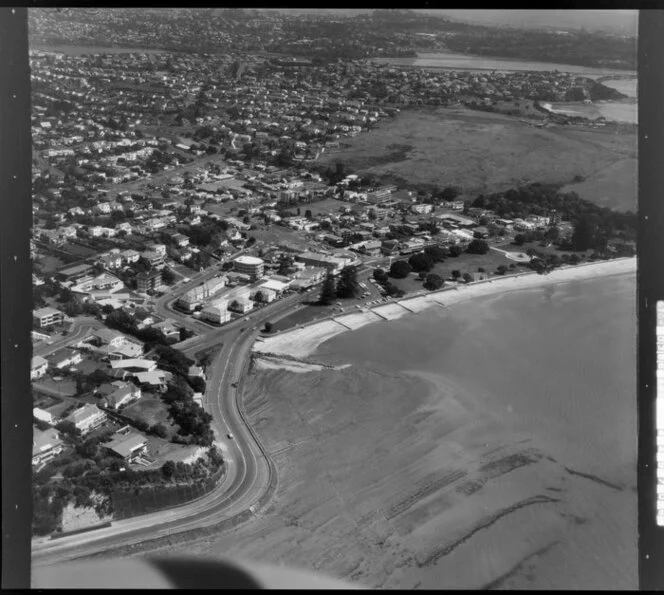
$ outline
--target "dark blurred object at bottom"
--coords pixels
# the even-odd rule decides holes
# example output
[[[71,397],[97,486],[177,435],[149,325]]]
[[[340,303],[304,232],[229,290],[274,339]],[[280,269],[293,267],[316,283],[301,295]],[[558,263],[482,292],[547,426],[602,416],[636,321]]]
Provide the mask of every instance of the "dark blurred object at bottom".
[[[80,561],[32,569],[32,588],[163,588],[186,589],[358,589],[355,585],[304,570],[224,559],[166,556],[154,557],[84,561]]]

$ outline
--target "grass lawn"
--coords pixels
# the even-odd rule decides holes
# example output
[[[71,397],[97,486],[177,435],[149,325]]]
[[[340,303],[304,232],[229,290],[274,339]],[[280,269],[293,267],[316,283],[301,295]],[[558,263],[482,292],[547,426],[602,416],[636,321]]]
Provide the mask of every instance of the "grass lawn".
[[[34,407],[45,409],[52,407],[63,402],[63,399],[52,395],[48,395],[41,393],[34,393],[33,403]]]
[[[150,425],[159,423],[163,423],[169,430],[174,432],[168,413],[166,405],[162,402],[160,398],[151,396],[145,396],[128,406],[122,411],[123,415],[135,420],[141,420]]]
[[[74,380],[68,379],[64,379],[57,381],[52,378],[47,377],[45,378],[33,383],[35,390],[43,389],[43,392],[52,395],[63,397],[74,396],[76,393],[76,384]]]
[[[478,272],[478,268],[483,268],[487,274],[495,274],[498,266],[502,265],[509,266],[515,263],[501,253],[491,250],[487,254],[483,255],[463,253],[458,257],[449,257],[442,263],[437,263],[430,272],[438,274],[446,280],[452,277],[452,270],[459,270],[461,274]],[[423,282],[419,280],[417,273],[412,273],[406,279],[389,279],[393,284],[408,293],[423,290]],[[524,268],[517,265],[517,270]]]
[[[427,108],[404,110],[394,118],[379,125],[377,129],[348,140],[340,152],[322,156],[319,161],[322,165],[345,164],[349,172],[371,172],[398,183],[446,186],[457,185],[466,193],[475,194],[505,190],[521,184],[534,182],[571,184],[575,176],[583,176],[590,184],[597,175],[603,189],[599,196],[591,191],[591,185],[575,188],[583,199],[600,200],[600,204],[634,209],[634,191],[626,193],[626,188],[635,187],[635,169],[620,162],[636,159],[636,130],[626,128],[622,132],[560,126],[540,129],[520,121],[518,117],[475,111],[463,108]]]
[[[167,460],[171,460],[175,462],[180,461],[184,461],[196,452],[201,447],[197,445],[182,445],[171,443],[167,439],[163,439],[153,436],[148,436],[148,441],[147,445],[148,457],[155,462],[149,468],[159,468]],[[146,467],[134,467],[138,469]]]

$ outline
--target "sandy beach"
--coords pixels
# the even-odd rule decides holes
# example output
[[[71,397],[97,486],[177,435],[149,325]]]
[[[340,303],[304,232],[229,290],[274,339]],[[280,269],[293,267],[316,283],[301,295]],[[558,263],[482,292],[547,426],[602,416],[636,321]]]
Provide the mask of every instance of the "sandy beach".
[[[634,272],[637,264],[636,258],[624,258],[556,269],[547,275],[541,275],[529,272],[511,276],[497,277],[488,280],[460,286],[456,289],[442,290],[415,297],[402,299],[378,306],[369,311],[337,316],[332,319],[317,322],[269,337],[260,342],[254,343],[253,352],[289,355],[298,358],[306,358],[315,352],[322,343],[342,333],[384,320],[394,320],[409,314],[418,313],[432,307],[447,307],[481,297],[519,291],[524,291],[564,283]]]

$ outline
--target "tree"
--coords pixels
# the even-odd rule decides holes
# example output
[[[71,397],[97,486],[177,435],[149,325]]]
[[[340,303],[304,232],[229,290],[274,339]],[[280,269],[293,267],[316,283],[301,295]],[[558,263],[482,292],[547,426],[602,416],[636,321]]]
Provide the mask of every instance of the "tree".
[[[522,246],[527,240],[527,238],[525,234],[516,234],[514,238],[514,243],[519,246]]]
[[[413,271],[417,272],[422,271],[430,271],[433,267],[435,263],[433,258],[428,254],[423,252],[421,253],[413,254],[408,261]]]
[[[66,420],[64,420],[56,424],[55,428],[63,434],[67,435],[70,439],[74,440],[78,439],[81,435],[81,431],[77,428],[73,422]]]
[[[497,272],[498,274],[503,275],[507,272],[508,268],[506,265],[499,265],[497,268]]]
[[[162,280],[165,284],[170,285],[174,284],[175,278],[175,274],[170,268],[166,267],[162,270]]]
[[[288,275],[293,265],[293,257],[287,254],[282,254],[279,259],[279,267],[277,273],[280,275]]]
[[[308,208],[305,212],[305,217],[308,219],[312,219],[313,215],[312,216],[312,211],[309,209]]]
[[[198,376],[197,376],[190,379],[190,383],[192,387],[195,392],[204,393],[206,389],[206,384],[204,379]]]
[[[461,272],[458,270],[453,270],[451,273],[452,276],[455,280],[461,277]]]
[[[390,276],[394,278],[406,278],[412,271],[412,266],[406,261],[400,260],[392,263],[390,270]]]
[[[266,333],[271,333],[273,330],[273,323],[268,321],[265,322],[264,331]]]
[[[336,284],[334,278],[329,270],[324,282],[319,299],[319,304],[324,305],[329,305],[336,297]]]
[[[558,227],[554,226],[551,226],[545,233],[545,237],[548,241],[553,242],[554,242],[559,239],[560,233],[560,231]]]
[[[162,474],[168,479],[172,478],[175,472],[175,464],[172,460],[168,460],[164,462],[161,468]]]
[[[444,279],[440,275],[433,273],[429,273],[426,278],[424,284],[424,288],[431,290],[436,290],[441,288],[444,284]]]
[[[162,423],[158,423],[153,425],[149,427],[149,432],[156,436],[160,438],[165,438],[168,433],[167,427]]]
[[[577,222],[571,240],[574,250],[579,251],[585,251],[592,247],[596,236],[597,228],[595,222],[587,217],[582,217]]]
[[[472,275],[471,275],[467,272],[463,274],[463,278],[466,283],[470,283],[473,279]]]
[[[344,298],[355,298],[360,292],[360,287],[357,278],[357,268],[354,266],[347,266],[342,269],[336,290],[337,297]]]
[[[184,341],[193,336],[194,332],[182,326],[179,330],[179,339],[180,341]]]
[[[447,253],[445,249],[438,246],[430,246],[424,249],[426,254],[427,254],[437,262],[444,262],[445,256],[446,258]]]
[[[265,295],[263,291],[258,291],[254,296],[254,300],[259,303],[264,303],[267,301]]]
[[[486,254],[489,250],[489,245],[485,240],[475,239],[471,241],[466,250],[468,253],[475,254]]]
[[[455,257],[459,257],[463,252],[462,248],[458,245],[454,245],[449,247],[449,252],[450,256]]]
[[[445,201],[452,201],[456,199],[461,193],[461,189],[456,186],[451,186],[443,189],[440,194],[440,198]]]
[[[389,278],[388,279],[388,274],[384,270],[380,268],[376,268],[373,272],[373,276],[374,278],[377,282],[382,284],[388,282]]]

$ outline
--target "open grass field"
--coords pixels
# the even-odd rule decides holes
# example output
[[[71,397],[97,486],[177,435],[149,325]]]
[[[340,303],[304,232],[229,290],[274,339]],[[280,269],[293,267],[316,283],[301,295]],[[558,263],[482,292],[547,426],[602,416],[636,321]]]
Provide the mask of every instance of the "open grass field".
[[[461,274],[478,272],[478,268],[482,267],[487,274],[495,274],[498,266],[503,265],[508,267],[515,263],[507,258],[502,253],[491,250],[486,255],[469,254],[464,252],[458,257],[448,257],[443,263],[437,263],[430,272],[440,275],[445,280],[449,279],[452,275],[452,270],[459,270]],[[389,278],[393,284],[408,293],[419,291],[423,290],[423,283],[418,277],[418,273],[411,273],[408,278],[400,279]],[[407,260],[408,256],[403,256],[398,260]],[[520,266],[517,270],[521,270]]]
[[[637,136],[635,127],[626,127],[619,133],[610,130],[564,127],[540,129],[507,115],[474,111],[463,108],[439,108],[404,111],[371,132],[343,141],[344,146],[341,152],[321,156],[321,164],[344,163],[349,171],[374,173],[398,183],[445,186],[456,185],[469,195],[504,190],[521,184],[540,182],[572,184],[575,176],[582,176],[586,181],[584,186],[574,185],[569,187],[590,200],[598,200],[598,192],[603,197],[601,205],[630,210],[636,202],[635,167],[637,152]],[[601,185],[605,189],[602,194],[597,188]],[[632,165],[614,165],[624,162]],[[603,177],[595,179],[603,171]]]

